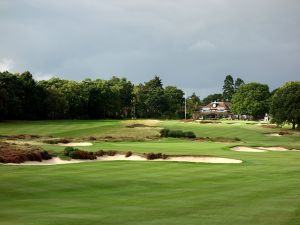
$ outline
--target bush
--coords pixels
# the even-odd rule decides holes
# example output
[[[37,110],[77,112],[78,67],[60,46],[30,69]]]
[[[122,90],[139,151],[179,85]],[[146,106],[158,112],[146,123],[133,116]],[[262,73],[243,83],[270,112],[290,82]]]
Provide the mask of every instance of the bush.
[[[105,155],[109,156],[113,156],[117,154],[117,151],[112,150],[106,151],[102,150],[98,150],[98,151],[94,153],[95,155],[100,157]]]
[[[170,137],[178,138],[183,137],[184,137],[184,135],[183,131],[179,130],[175,130],[173,131],[171,130],[168,135]]]
[[[196,136],[192,131],[188,131],[183,133],[184,137],[189,138],[196,138]]]
[[[159,153],[146,153],[144,154],[147,160],[164,159],[166,159],[169,157],[165,154]]]
[[[47,144],[56,144],[61,143],[65,144],[70,143],[70,140],[66,139],[51,139],[47,140],[42,141]]]
[[[66,147],[64,150],[64,155],[66,156],[70,156],[71,152],[75,152],[73,151],[78,150],[72,147]]]
[[[126,158],[132,156],[132,152],[130,151],[128,151],[125,155]]]
[[[51,159],[52,157],[47,151],[43,151],[39,149],[31,148],[26,149],[17,147],[18,146],[7,144],[9,143],[0,143],[0,162],[3,163],[22,163],[26,161],[39,161]]]
[[[86,159],[93,160],[97,158],[95,154],[92,152],[90,152],[82,150],[77,149],[75,150],[70,152],[69,155],[72,159]]]
[[[161,130],[160,131],[160,136],[163,137],[168,137],[168,135],[170,130],[169,129],[165,129],[165,128]]]
[[[101,150],[99,150],[96,152],[95,153],[96,156],[101,157],[105,155],[105,151]]]
[[[106,155],[111,156],[115,156],[117,153],[117,151],[111,150],[110,150],[106,152]]]
[[[184,132],[180,130],[176,130],[162,129],[160,132],[161,137],[165,137],[182,138],[196,138],[196,136],[192,131],[188,131]]]

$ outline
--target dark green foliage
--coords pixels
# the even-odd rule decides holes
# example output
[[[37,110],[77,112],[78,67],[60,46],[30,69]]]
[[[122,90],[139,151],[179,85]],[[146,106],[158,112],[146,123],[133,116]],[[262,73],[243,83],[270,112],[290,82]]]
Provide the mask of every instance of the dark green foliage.
[[[150,118],[182,118],[184,113],[184,104],[183,91],[175,87],[171,86],[164,88],[161,79],[157,76],[151,80],[135,87],[132,83],[125,78],[112,77],[108,80],[95,79],[97,80],[86,79],[80,82],[55,78],[36,82],[28,71],[21,74],[14,74],[7,72],[0,73],[0,120],[11,119],[56,119],[119,118],[137,117]]]
[[[286,123],[291,123],[294,130],[296,127],[300,128],[300,81],[296,81],[294,82],[289,82],[285,84],[285,85],[278,89],[276,91],[272,97],[271,103],[270,112],[272,116],[272,121],[278,124],[279,125]]]
[[[241,86],[246,83],[240,78],[237,78],[235,82],[234,87],[235,93],[240,87]]]
[[[168,137],[168,135],[170,131],[169,129],[163,128],[164,129],[160,130],[160,133],[161,137]]]
[[[217,93],[209,95],[202,100],[202,104],[204,105],[208,105],[210,103],[214,101],[222,101],[223,99],[223,95],[219,93]]]
[[[269,110],[269,106],[270,94],[268,85],[261,84],[257,83],[249,83],[241,86],[237,92],[234,95],[232,99],[232,107],[231,109],[233,113],[238,114],[242,114],[254,116],[254,118],[263,118],[263,117]]]
[[[234,81],[232,76],[231,75],[227,75],[224,81],[223,90],[223,96],[226,101],[231,101],[231,99],[235,91],[234,85]]]
[[[231,75],[227,75],[224,81],[223,90],[223,97],[225,101],[231,101],[231,100],[233,96],[243,84],[245,84],[243,80],[240,78],[238,78],[234,81],[233,77]]]
[[[192,95],[188,97],[186,101],[187,101],[187,112],[189,116],[190,117],[193,113],[195,111],[199,110],[199,109],[201,105],[201,101],[199,96],[197,96],[194,92]]]
[[[75,151],[76,149],[72,147],[65,147],[64,151],[64,155],[66,156],[70,156],[71,152]]]
[[[168,134],[168,138],[169,137],[179,138],[184,137],[184,132],[180,130],[170,130]]]
[[[180,130],[176,130],[162,129],[160,132],[161,137],[166,137],[183,138],[196,138],[196,136],[192,131],[188,131],[184,132]]]
[[[195,136],[194,132],[190,131],[185,132],[183,133],[184,137],[189,138],[196,138],[196,134]]]

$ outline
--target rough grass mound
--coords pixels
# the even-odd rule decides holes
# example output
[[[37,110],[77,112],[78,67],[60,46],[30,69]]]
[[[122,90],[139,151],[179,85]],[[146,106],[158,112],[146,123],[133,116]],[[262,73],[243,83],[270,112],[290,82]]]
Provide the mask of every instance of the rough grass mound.
[[[51,159],[53,157],[46,151],[44,151],[37,148],[31,148],[27,146],[26,147],[22,147],[5,143],[0,143],[0,162],[3,163],[22,163],[26,161],[39,161]]]

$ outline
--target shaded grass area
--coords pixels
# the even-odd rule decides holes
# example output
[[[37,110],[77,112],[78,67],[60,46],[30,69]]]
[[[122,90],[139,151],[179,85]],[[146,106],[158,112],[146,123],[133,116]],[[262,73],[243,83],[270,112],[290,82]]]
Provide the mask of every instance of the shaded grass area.
[[[290,162],[288,167],[276,158],[270,158],[268,164],[216,165],[185,163],[145,162],[95,162],[73,165],[48,166],[44,167],[32,167],[0,166],[1,175],[0,180],[0,191],[1,203],[0,220],[2,224],[22,224],[26,225],[41,224],[70,224],[162,224],[196,224],[223,224],[257,224],[261,225],[276,224],[294,225],[298,223],[299,215],[297,211],[300,206],[299,171],[299,158],[288,157]]]

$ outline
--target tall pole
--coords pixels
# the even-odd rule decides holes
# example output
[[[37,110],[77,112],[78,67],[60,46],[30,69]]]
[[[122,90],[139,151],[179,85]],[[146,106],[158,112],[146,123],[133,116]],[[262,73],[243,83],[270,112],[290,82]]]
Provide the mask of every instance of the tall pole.
[[[187,108],[186,96],[186,92],[184,96],[185,100],[185,119],[186,121]]]

